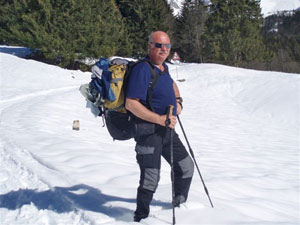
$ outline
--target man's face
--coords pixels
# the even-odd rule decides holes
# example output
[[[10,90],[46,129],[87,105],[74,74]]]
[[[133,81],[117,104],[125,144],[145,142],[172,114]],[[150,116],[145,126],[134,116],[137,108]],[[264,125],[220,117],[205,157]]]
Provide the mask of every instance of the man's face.
[[[167,34],[162,32],[156,32],[158,33],[154,33],[152,37],[152,41],[148,43],[149,54],[150,60],[154,62],[155,64],[160,65],[164,62],[169,55],[170,53],[171,43],[170,45],[170,40]]]

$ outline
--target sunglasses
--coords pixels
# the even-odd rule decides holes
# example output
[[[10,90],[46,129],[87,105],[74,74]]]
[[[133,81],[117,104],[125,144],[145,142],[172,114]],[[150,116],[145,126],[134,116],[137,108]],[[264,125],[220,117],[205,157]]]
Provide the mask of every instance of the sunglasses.
[[[160,43],[150,42],[152,44],[157,48],[163,48],[164,46],[168,49],[172,48],[171,47],[171,44],[164,44]]]

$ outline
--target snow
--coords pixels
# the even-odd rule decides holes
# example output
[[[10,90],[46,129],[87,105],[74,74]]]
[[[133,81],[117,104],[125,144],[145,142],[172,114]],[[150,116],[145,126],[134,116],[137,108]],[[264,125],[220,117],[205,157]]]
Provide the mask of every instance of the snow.
[[[180,14],[181,10],[182,6],[183,8],[183,3],[185,3],[181,0],[168,0],[168,2],[170,6],[173,11],[173,15],[176,16]]]
[[[300,0],[261,0],[261,5],[263,15],[264,13],[264,17],[265,17],[278,12],[279,11],[284,11],[295,10],[300,8]]]
[[[138,185],[139,171],[135,158],[134,141],[112,141],[100,117],[96,118],[86,107],[86,102],[78,90],[81,84],[89,82],[91,73],[68,70],[31,60],[26,60],[6,53],[19,51],[8,47],[4,53],[0,53],[1,71],[1,90],[0,108],[1,112],[0,141],[0,225],[21,224],[131,224],[135,207],[136,189]],[[176,211],[176,224],[237,224],[274,225],[299,224],[299,110],[300,74],[292,74],[249,70],[214,64],[181,64],[168,66],[174,79],[185,79],[185,82],[177,82],[184,100],[184,110],[180,117],[214,206],[211,208],[198,173],[195,171],[188,202]],[[160,183],[151,205],[150,217],[140,222],[144,224],[172,224],[170,168],[163,160]],[[80,120],[80,131],[72,130],[73,120]],[[185,144],[184,138],[178,124],[176,130]]]
[[[300,8],[300,0],[261,0],[260,4],[261,8],[261,11],[264,17],[266,17],[279,11],[299,10]],[[168,1],[170,5],[173,10],[173,14],[175,15],[179,15],[181,11],[182,6],[184,2],[183,0],[168,0]],[[211,2],[208,0],[203,1],[207,3]]]

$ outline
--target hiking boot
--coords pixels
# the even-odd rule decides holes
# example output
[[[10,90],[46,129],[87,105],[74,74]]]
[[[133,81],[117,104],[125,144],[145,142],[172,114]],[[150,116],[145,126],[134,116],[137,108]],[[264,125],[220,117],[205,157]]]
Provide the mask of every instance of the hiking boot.
[[[186,203],[186,200],[184,196],[180,195],[179,195],[175,197],[173,201],[173,206],[176,207],[180,207],[180,204],[184,203],[185,201]]]
[[[147,217],[148,216],[139,216],[135,215],[134,218],[134,222],[139,222],[143,219]]]

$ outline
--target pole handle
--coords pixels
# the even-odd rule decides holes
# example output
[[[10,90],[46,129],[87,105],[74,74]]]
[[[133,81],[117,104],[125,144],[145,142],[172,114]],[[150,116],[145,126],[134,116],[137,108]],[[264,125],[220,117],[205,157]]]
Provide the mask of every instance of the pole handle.
[[[167,127],[170,125],[171,121],[170,120],[170,116],[172,116],[174,107],[173,105],[169,105],[167,111],[165,125]]]
[[[174,106],[173,105],[169,105],[168,108],[168,114],[167,112],[168,116],[169,118],[173,113]]]

